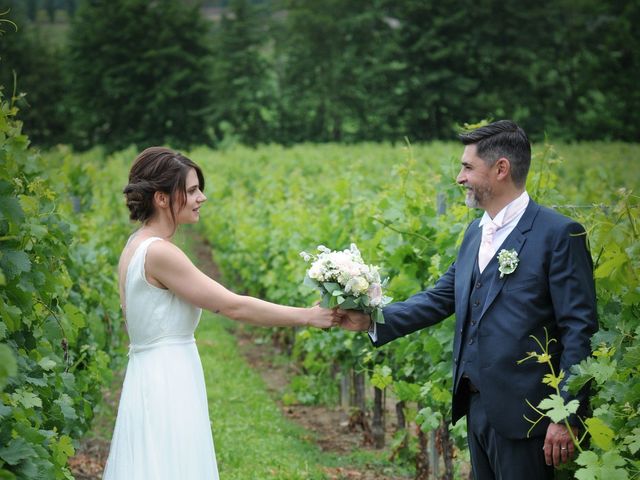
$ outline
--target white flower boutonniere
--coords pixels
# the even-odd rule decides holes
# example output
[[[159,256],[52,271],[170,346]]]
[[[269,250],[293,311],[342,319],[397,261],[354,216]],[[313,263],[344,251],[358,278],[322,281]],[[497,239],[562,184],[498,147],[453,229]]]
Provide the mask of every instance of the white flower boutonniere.
[[[497,256],[499,265],[500,277],[501,279],[506,275],[513,273],[516,269],[518,265],[519,261],[517,252],[513,249],[510,250],[502,249]]]

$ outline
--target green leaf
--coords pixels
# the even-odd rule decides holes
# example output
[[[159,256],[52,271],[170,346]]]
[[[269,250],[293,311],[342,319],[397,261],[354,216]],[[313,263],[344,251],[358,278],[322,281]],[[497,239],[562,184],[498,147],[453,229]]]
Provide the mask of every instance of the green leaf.
[[[73,446],[72,441],[70,437],[66,435],[62,435],[57,442],[52,442],[51,448],[55,462],[60,466],[66,465],[68,458],[74,455],[75,452]]]
[[[340,308],[345,309],[355,309],[359,306],[358,305],[353,297],[350,296],[345,298],[343,302],[340,304]]]
[[[13,305],[6,304],[3,298],[0,296],[0,316],[6,327],[9,332],[13,332],[17,331],[21,323],[22,311],[17,306]]]
[[[32,392],[23,389],[19,389],[11,395],[11,397],[15,404],[20,403],[27,409],[35,407],[42,407],[42,401],[37,395]]]
[[[626,350],[624,354],[623,358],[621,362],[621,366],[628,368],[637,368],[640,364],[640,345],[633,345]]]
[[[38,363],[38,364],[43,370],[47,371],[51,370],[56,366],[56,362],[51,359],[48,357],[43,357]]]
[[[434,430],[439,427],[442,416],[441,412],[435,411],[430,407],[425,407],[419,411],[415,421],[419,423],[422,432],[428,432]]]
[[[303,282],[303,286],[304,285],[311,288],[318,288],[319,286],[318,282],[317,282],[309,277],[308,275],[305,275]]]
[[[405,401],[417,401],[419,397],[420,391],[420,385],[414,383],[410,383],[405,381],[395,381],[393,385],[393,389],[398,399]]]
[[[393,383],[392,371],[388,366],[384,366],[376,365],[371,380],[372,385],[378,389],[383,390],[387,387]]]
[[[60,408],[66,420],[76,420],[78,417],[75,410],[73,406],[73,401],[71,397],[65,393],[62,393],[59,398],[54,401]]]
[[[339,284],[334,282],[325,282],[322,284],[324,288],[328,293],[332,293],[333,291],[341,288]]]
[[[0,400],[0,419],[4,417],[6,417],[12,413],[12,410],[10,406],[4,405]]]
[[[622,252],[615,255],[611,258],[606,261],[601,263],[598,267],[594,273],[594,277],[597,279],[607,278],[611,275],[613,271],[624,265],[628,261],[628,257]]]
[[[599,464],[598,460],[598,456],[595,452],[591,451],[583,451],[576,460],[576,463],[586,468],[580,469],[575,473],[575,478],[579,480],[596,480],[596,469]]]
[[[576,472],[575,478],[579,480],[628,480],[629,476],[624,469],[617,467],[624,467],[627,461],[620,456],[619,452],[615,450],[606,451],[600,458],[594,451],[583,451],[576,460],[577,464],[583,467]]]
[[[0,480],[16,480],[17,477],[12,473],[4,469],[1,469],[0,472]]]
[[[10,280],[16,277],[22,273],[29,272],[31,268],[31,263],[27,254],[22,251],[6,250],[0,253],[0,266],[6,277]]]
[[[0,198],[0,219],[6,219],[14,223],[19,223],[24,217],[20,204],[17,198],[3,195]],[[7,182],[2,181],[3,185]],[[11,188],[10,184],[8,188]]]
[[[567,418],[576,412],[579,406],[579,400],[572,400],[565,405],[565,400],[559,395],[553,394],[542,400],[538,406],[540,410],[546,411],[545,413],[554,423],[558,423]]]
[[[0,449],[0,457],[6,462],[11,465],[17,465],[19,462],[29,458],[35,458],[37,455],[33,447],[27,443],[23,438],[16,438],[11,440],[5,448]]]
[[[628,446],[629,451],[634,455],[640,450],[640,426],[633,429],[631,434],[626,436],[623,443]]]
[[[378,308],[371,313],[372,320],[377,323],[382,324],[386,323],[385,322],[385,321],[382,310]]]
[[[559,375],[557,376],[550,373],[546,374],[543,379],[542,381],[545,385],[546,384],[555,389],[557,388],[564,378],[564,371],[561,370]]]
[[[74,328],[77,329],[81,328],[85,326],[85,318],[86,314],[81,311],[74,305],[68,302],[64,307],[64,311],[68,319],[71,323]]]
[[[16,375],[17,371],[17,361],[13,351],[8,345],[4,344],[0,344],[0,390],[2,390],[6,384],[9,377]]]
[[[319,305],[323,308],[332,308],[332,305],[331,305],[333,298],[332,296],[325,294],[323,294]]]
[[[614,435],[613,430],[600,419],[594,417],[586,420],[585,423],[595,445],[605,451],[611,448]]]

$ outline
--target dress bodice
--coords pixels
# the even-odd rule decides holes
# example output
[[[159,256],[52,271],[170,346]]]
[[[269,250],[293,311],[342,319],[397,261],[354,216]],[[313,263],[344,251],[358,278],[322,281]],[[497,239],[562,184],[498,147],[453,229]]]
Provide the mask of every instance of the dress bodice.
[[[149,245],[155,241],[165,241],[158,237],[150,237],[139,244],[132,256],[126,272],[125,287],[126,314],[128,333],[132,347],[140,347],[152,345],[161,342],[192,338],[200,318],[201,310],[177,296],[171,291],[157,287],[148,282],[145,273],[145,265],[146,255]]]

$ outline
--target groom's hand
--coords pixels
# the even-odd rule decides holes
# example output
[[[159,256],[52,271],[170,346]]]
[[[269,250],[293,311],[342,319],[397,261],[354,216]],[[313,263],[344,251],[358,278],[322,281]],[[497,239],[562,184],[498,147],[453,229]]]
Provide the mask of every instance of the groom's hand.
[[[357,310],[345,310],[339,309],[334,313],[340,327],[346,330],[353,331],[366,331],[370,328],[372,321],[370,315]]]
[[[562,424],[550,423],[548,427],[543,448],[545,456],[546,464],[550,466],[552,465],[556,467],[572,459],[574,455],[574,445],[570,434],[567,428]],[[573,426],[573,433],[575,437],[578,434],[577,429]]]

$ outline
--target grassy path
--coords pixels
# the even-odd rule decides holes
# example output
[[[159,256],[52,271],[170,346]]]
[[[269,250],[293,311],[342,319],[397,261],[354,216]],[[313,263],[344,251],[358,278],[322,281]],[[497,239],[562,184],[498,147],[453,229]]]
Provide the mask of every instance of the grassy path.
[[[285,419],[278,407],[267,391],[264,381],[248,364],[238,350],[235,337],[225,329],[224,324],[229,325],[229,320],[204,312],[196,336],[205,375],[214,439],[221,478],[225,480],[266,479],[325,479],[321,466],[333,463],[328,455],[322,453],[305,431]]]

